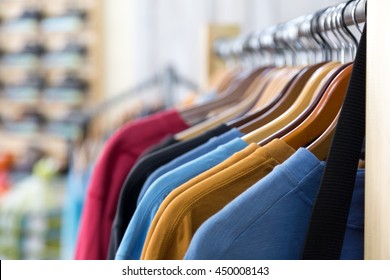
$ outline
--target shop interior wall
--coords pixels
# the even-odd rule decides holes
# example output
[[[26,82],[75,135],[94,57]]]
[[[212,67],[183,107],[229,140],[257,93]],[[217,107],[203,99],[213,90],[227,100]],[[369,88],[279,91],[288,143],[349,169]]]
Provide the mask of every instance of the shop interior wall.
[[[294,18],[345,1],[341,0],[203,0],[111,0],[104,2],[103,11],[104,15],[105,61],[105,86],[106,96],[111,96],[126,89],[159,71],[168,65],[172,65],[182,75],[203,86],[206,82],[204,78],[204,55],[202,48],[204,43],[202,35],[205,26],[212,23],[221,24],[238,24],[243,32],[248,32],[262,29],[268,26]]]

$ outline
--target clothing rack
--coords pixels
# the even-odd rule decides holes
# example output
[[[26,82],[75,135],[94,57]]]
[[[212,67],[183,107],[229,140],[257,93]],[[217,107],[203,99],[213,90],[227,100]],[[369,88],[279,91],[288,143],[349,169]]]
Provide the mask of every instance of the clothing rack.
[[[180,86],[180,85],[193,91],[198,92],[199,90],[198,86],[193,82],[185,78],[179,74],[177,72],[172,66],[168,66],[160,73],[156,74],[140,83],[127,91],[116,96],[108,100],[97,106],[91,110],[87,114],[88,118],[92,118],[115,105],[120,103],[124,100],[141,92],[154,87],[158,86],[162,86],[164,94],[165,107],[170,107],[175,104],[173,104],[173,94],[175,87]]]
[[[390,46],[390,41],[383,35],[388,33],[388,29],[385,23],[388,19],[387,12],[390,8],[390,2],[385,0],[372,1],[358,0],[331,7],[316,13],[268,28],[260,32],[254,32],[234,39],[220,38],[215,43],[214,50],[222,58],[227,60],[235,57],[241,60],[250,59],[253,53],[261,54],[268,52],[278,53],[283,46],[292,49],[298,45],[293,42],[300,42],[302,47],[312,46],[318,43],[323,47],[323,33],[340,28],[334,21],[324,19],[332,10],[339,9],[344,5],[342,12],[342,22],[347,26],[354,26],[358,29],[358,24],[366,22],[366,9],[370,11],[367,17],[369,22],[367,33],[367,96],[366,119],[366,162],[365,197],[365,259],[390,259],[390,222],[389,218],[390,212],[390,172],[388,172],[388,161],[390,157],[390,149],[389,145],[390,133],[388,106],[390,102],[390,80],[386,78],[390,72],[390,54],[388,50]]]
[[[78,123],[82,128],[82,134],[84,139],[88,134],[88,128],[93,119],[94,119],[106,111],[136,95],[141,93],[146,90],[156,87],[161,86],[164,97],[164,108],[171,108],[174,104],[174,92],[177,87],[181,86],[195,92],[200,92],[199,87],[193,82],[179,74],[172,66],[167,66],[163,71],[152,76],[146,79],[130,89],[107,100],[85,112],[78,114],[74,113],[68,116],[68,121],[72,123]]]
[[[360,31],[358,24],[365,22],[366,16],[366,0],[354,0],[344,3],[324,9],[315,13],[303,16],[284,23],[269,27],[259,32],[253,32],[233,39],[229,38],[221,38],[217,39],[214,46],[214,52],[224,60],[237,59],[246,62],[257,58],[253,55],[260,55],[259,61],[264,64],[268,64],[275,61],[275,55],[284,57],[288,54],[296,54],[302,51],[324,52],[324,49],[329,51],[318,60],[323,61],[330,59],[329,52],[333,49],[342,47],[329,44],[337,40],[350,40],[357,44],[357,36],[346,26],[355,26]],[[281,64],[297,64],[294,57],[289,61],[284,60]],[[343,31],[336,35],[335,30]],[[267,58],[271,53],[272,59]]]

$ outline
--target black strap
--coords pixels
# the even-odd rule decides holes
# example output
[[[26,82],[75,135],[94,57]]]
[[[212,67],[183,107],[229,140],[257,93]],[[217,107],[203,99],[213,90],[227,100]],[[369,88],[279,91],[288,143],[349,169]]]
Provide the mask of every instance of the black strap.
[[[346,96],[330,150],[327,163],[315,204],[303,254],[303,259],[312,260],[317,260],[321,259],[330,260],[339,259],[341,253],[355,182],[356,174],[365,132],[366,59],[366,27],[364,27],[353,68],[351,77]]]

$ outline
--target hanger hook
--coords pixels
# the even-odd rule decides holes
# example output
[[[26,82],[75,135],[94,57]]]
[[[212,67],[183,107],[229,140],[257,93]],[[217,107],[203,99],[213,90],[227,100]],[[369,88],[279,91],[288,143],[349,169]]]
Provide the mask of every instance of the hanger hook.
[[[348,5],[348,3],[341,3],[337,8],[337,23],[340,36],[343,38],[350,56],[346,61],[351,61],[354,59],[358,44],[355,37],[353,35],[348,28],[345,23],[344,16],[344,12],[346,8]]]
[[[226,61],[229,68],[234,68],[237,66],[237,62],[235,57],[234,50],[235,40],[233,39],[229,39],[231,40],[227,40],[225,44],[226,44],[226,48],[225,46],[227,60]]]
[[[327,60],[326,59],[325,53],[324,49],[325,47],[321,40],[316,37],[315,28],[316,14],[312,14],[307,17],[307,21],[304,23],[302,32],[304,33],[306,38],[312,43],[315,43],[312,45],[316,45],[313,48],[313,54],[314,62],[318,62],[317,57],[318,52],[322,53],[322,57],[319,61]]]
[[[230,56],[231,56],[229,46],[229,42],[227,38],[220,38],[218,39],[217,39],[214,45],[214,49],[217,56],[224,60],[227,65],[231,65]]]
[[[350,35],[347,31],[349,31],[346,27],[343,14],[345,9],[347,5],[347,3],[341,3],[337,8],[337,16],[336,21],[338,26],[338,30],[340,35],[344,40],[344,41],[347,45],[347,48],[351,57],[347,60],[349,61],[353,60],[356,49],[357,43],[356,45],[354,40],[353,42],[349,39],[354,39],[354,37]]]
[[[273,35],[275,28],[276,27],[272,27],[265,29],[263,34],[261,37],[261,42],[264,47],[264,50],[267,52],[268,56],[268,64],[278,64],[279,55],[279,51],[276,46],[274,40]]]
[[[319,16],[318,20],[318,24],[317,29],[318,27],[318,33],[324,41],[326,44],[328,48],[327,49],[327,53],[329,60],[333,60],[333,55],[332,57],[333,51],[333,47],[330,42],[329,39],[324,31],[325,27],[325,17],[327,12],[326,8]]]
[[[333,20],[334,18],[335,33],[336,31],[335,35],[338,36],[342,46],[341,53],[342,62],[345,63],[346,59],[347,61],[346,54],[347,49],[350,53],[353,60],[353,52],[354,46],[348,39],[348,37],[344,32],[342,21],[342,12],[344,8],[346,5],[346,3],[342,3],[335,7],[334,15]]]
[[[250,44],[253,36],[253,33],[249,33],[245,38],[243,44],[243,50],[245,57],[246,62],[248,65],[248,67],[253,68],[255,65],[255,61],[253,52]]]
[[[333,61],[334,57],[334,51],[337,50],[337,44],[334,43],[334,42],[329,36],[327,32],[327,26],[330,30],[331,29],[328,24],[329,24],[329,14],[331,10],[331,8],[328,8],[324,10],[324,11],[320,16],[320,21],[319,19],[320,26],[320,34],[323,34],[323,37],[325,37],[325,41],[327,42],[330,47],[330,57]],[[322,31],[324,32],[321,33],[321,30]],[[336,59],[337,61],[337,56]]]
[[[352,39],[355,46],[357,49],[358,44],[358,40],[351,31],[348,27],[345,21],[345,12],[347,8],[351,3],[356,2],[356,0],[351,0],[346,3],[346,4],[343,8],[341,14],[342,25],[348,36]],[[355,23],[355,19],[353,18],[354,23]]]
[[[331,34],[333,34],[335,38],[335,41],[332,40],[336,47],[336,53],[337,61],[342,61],[343,54],[343,50],[345,45],[336,31],[337,29],[337,25],[335,21],[335,17],[337,10],[337,8],[335,7],[330,7],[328,12],[327,17],[328,26],[331,32]],[[329,38],[331,39],[330,35]]]
[[[356,27],[360,33],[361,35],[363,32],[363,30],[361,30],[359,24],[358,25],[356,14],[357,16],[357,9],[361,1],[362,0],[356,0],[355,3],[355,4],[352,9],[352,19]]]
[[[247,46],[252,57],[253,61],[253,65],[254,67],[262,65],[261,62],[261,56],[260,47],[258,39],[258,33],[255,32],[251,34],[251,35],[248,39]]]
[[[315,21],[315,15],[311,14],[313,15],[308,16],[306,21],[304,23],[304,31],[302,31],[306,34],[305,37],[310,42],[312,49],[312,57],[308,59],[312,59],[312,63],[317,63],[318,61],[318,53],[320,53],[324,54],[323,45],[319,39],[317,38],[315,32],[314,34],[314,29],[313,25]],[[324,60],[325,58],[326,57],[321,57],[320,61]]]
[[[289,47],[292,52],[292,63],[293,65],[297,65],[301,64],[301,61],[298,61],[299,56],[299,52],[302,48],[302,45],[301,38],[299,35],[299,30],[300,26],[304,21],[304,17],[300,18],[299,18],[293,22],[286,24],[283,33],[283,39],[286,45]]]
[[[341,49],[343,48],[343,44],[338,35],[336,31],[335,31],[337,27],[334,24],[334,16],[336,9],[336,7],[330,7],[326,16],[326,18],[327,26],[329,30],[327,34],[328,37],[331,41],[333,43],[337,61],[341,61]]]
[[[241,44],[240,48],[241,47],[240,51],[241,51],[240,55],[241,59],[241,62],[243,66],[250,69],[252,66],[252,61],[250,58],[250,54],[248,51],[247,45],[248,37],[249,39],[251,35],[250,33],[242,37]]]
[[[327,61],[331,60],[331,57],[332,49],[328,42],[324,37],[321,31],[321,25],[320,21],[323,14],[325,13],[326,9],[323,10],[318,12],[315,15],[312,27],[314,28],[314,30],[313,34],[314,34],[320,38],[320,41],[323,43],[321,44],[323,47],[323,52],[325,60]]]
[[[295,33],[296,31],[296,39],[295,43],[297,55],[301,60],[301,63],[306,64],[313,64],[313,53],[315,54],[314,50],[313,52],[314,47],[311,45],[312,41],[310,39],[310,35],[311,35],[307,27],[311,18],[310,19],[310,15],[302,17],[302,19],[296,26]],[[290,32],[288,32],[289,38],[290,40],[294,42],[294,38],[291,37]],[[301,55],[305,53],[301,51],[306,49],[306,57],[305,57]],[[301,59],[305,58],[305,60]]]
[[[279,50],[279,54],[284,52],[284,54],[282,54],[282,58],[284,58],[284,65],[295,65],[296,61],[295,56],[294,49],[289,45],[288,38],[286,38],[286,32],[290,23],[291,22],[286,22],[288,23],[277,25],[273,38],[278,50]],[[289,62],[288,58],[290,58]]]
[[[245,48],[246,37],[244,36],[240,36],[237,41],[236,50],[236,54],[238,58],[238,61],[241,66],[245,68],[247,68],[250,66],[247,64],[245,51],[244,46]]]
[[[275,61],[277,66],[283,66],[287,65],[287,59],[286,55],[283,54],[283,47],[280,46],[279,38],[278,37],[279,32],[283,25],[279,24],[270,28],[269,27],[268,40],[269,46],[271,50],[273,50],[275,57]]]
[[[256,49],[259,59],[259,65],[261,65],[263,66],[268,64],[267,59],[267,54],[264,47],[262,43],[262,37],[264,34],[264,29],[256,34],[254,41],[256,42],[252,43],[253,46],[257,46]]]
[[[341,21],[340,16],[340,14],[342,10],[345,5],[345,3],[343,3],[335,7],[334,20],[335,31],[337,34],[342,44],[341,57],[342,64],[343,62],[344,64],[347,59],[346,55],[347,49],[349,52],[351,44],[343,33]]]

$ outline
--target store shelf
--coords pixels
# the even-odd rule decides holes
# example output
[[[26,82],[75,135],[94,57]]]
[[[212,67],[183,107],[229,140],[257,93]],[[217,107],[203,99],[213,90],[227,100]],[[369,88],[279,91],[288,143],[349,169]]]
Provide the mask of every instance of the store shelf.
[[[46,125],[54,123],[75,110],[81,110],[99,102],[102,95],[102,42],[101,10],[102,1],[90,0],[0,0],[0,16],[2,20],[0,24],[0,48],[5,54],[18,52],[31,42],[36,42],[43,46],[45,51],[42,56],[38,56],[39,62],[35,67],[10,67],[0,63],[0,80],[3,84],[12,85],[23,85],[23,81],[33,73],[44,79],[45,88],[39,90],[39,97],[35,101],[25,100],[15,100],[6,96],[0,91],[0,116],[4,119],[11,119],[23,116],[23,112],[32,108],[47,118]],[[40,144],[54,156],[66,158],[66,140],[46,132],[26,135],[5,131],[4,127],[0,127],[0,149],[4,148],[9,149],[18,154],[23,154],[23,150],[32,142]],[[57,64],[49,67],[45,64],[45,54],[62,50],[69,42],[79,42],[86,47],[87,51],[81,60],[82,62],[72,67],[66,67]],[[77,96],[74,92],[60,100],[45,98],[45,89],[50,86],[55,86],[69,75],[75,75],[87,83],[88,87],[82,94],[83,98],[72,100],[72,96]],[[36,20],[36,24],[26,25],[31,27],[29,32],[9,32],[1,27],[17,18],[30,9],[35,9],[41,12],[43,17]],[[64,15],[69,14],[69,7],[85,11],[86,16],[84,21],[71,20],[68,22],[60,20],[66,19]],[[63,57],[51,57],[50,61],[61,61],[74,63],[78,61],[75,56],[67,58]],[[65,135],[72,132],[72,128],[67,128],[60,125],[57,127],[51,127],[57,134],[62,129],[66,130]],[[65,30],[63,26],[77,28],[72,31],[58,31]]]
[[[0,131],[0,151],[6,151],[10,152],[18,157],[23,157],[27,149],[32,145],[35,147],[38,147],[47,154],[63,163],[67,161],[69,143],[62,138],[54,135],[42,133],[24,134],[15,133],[4,131]]]

